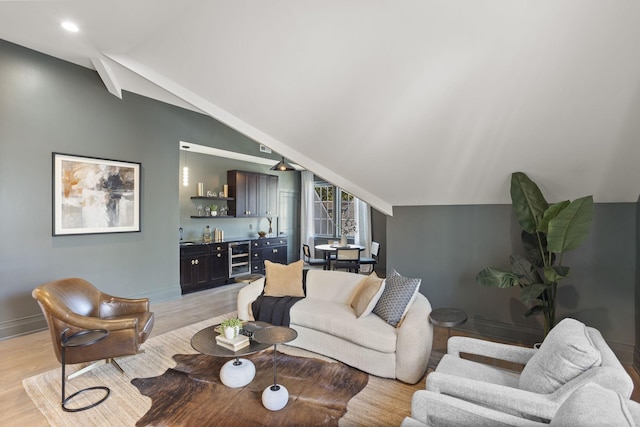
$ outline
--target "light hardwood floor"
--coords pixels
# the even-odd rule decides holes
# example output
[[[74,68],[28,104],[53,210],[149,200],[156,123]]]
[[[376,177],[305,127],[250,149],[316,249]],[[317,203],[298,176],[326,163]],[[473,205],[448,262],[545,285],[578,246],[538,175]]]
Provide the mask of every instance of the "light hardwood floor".
[[[0,426],[9,427],[18,426],[43,427],[49,424],[37,409],[22,387],[22,379],[59,367],[59,363],[54,355],[49,336],[48,331],[41,331],[35,333],[0,341],[0,419]],[[156,317],[153,335],[157,335],[219,315],[236,310],[236,300],[238,291],[245,284],[235,284],[219,288],[186,295],[176,300],[151,305]],[[448,331],[441,328],[435,328],[434,349],[444,349]],[[632,398],[640,402],[640,378],[632,367],[627,367],[634,381],[635,389]],[[453,336],[458,334],[457,330],[452,332]]]

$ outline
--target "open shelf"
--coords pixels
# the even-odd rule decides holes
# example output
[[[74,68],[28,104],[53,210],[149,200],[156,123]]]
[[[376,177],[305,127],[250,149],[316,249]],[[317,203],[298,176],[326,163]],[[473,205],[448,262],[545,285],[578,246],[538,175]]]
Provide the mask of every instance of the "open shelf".
[[[190,198],[193,200],[199,199],[208,200],[235,200],[235,198],[231,197],[221,197],[213,196],[209,197],[205,196],[191,196]]]

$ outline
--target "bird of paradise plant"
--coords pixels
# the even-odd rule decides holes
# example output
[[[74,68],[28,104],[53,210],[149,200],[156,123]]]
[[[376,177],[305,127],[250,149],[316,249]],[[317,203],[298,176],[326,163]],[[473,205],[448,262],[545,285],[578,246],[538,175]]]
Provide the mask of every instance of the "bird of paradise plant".
[[[562,264],[564,253],[580,246],[587,238],[591,228],[593,213],[593,196],[582,197],[571,202],[569,200],[549,205],[536,184],[523,172],[514,172],[511,179],[511,196],[514,211],[523,230],[522,235],[525,256],[515,254],[510,256],[511,272],[491,267],[483,269],[476,277],[477,282],[486,286],[504,288],[518,286],[522,288],[521,298],[526,304],[534,304],[525,312],[525,316],[544,315],[544,331],[545,337],[556,322],[556,298],[558,283],[569,276],[570,268]]]

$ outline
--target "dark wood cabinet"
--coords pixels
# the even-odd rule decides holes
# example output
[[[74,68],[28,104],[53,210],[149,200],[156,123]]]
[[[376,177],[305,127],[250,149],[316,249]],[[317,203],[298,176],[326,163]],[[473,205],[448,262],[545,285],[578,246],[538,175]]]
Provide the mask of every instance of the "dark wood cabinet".
[[[277,216],[277,205],[278,177],[273,175],[260,174],[258,178],[258,215],[268,217]]]
[[[255,239],[251,241],[251,272],[257,274],[265,274],[264,261],[268,260],[275,263],[287,264],[287,238],[282,237],[278,238],[267,238]]]
[[[195,246],[181,247],[180,252],[180,283],[183,294],[196,290],[204,288],[209,283],[209,256],[207,246],[203,245],[193,245]]]
[[[277,198],[278,176],[235,170],[227,171],[227,182],[229,186],[229,195],[228,206],[229,210],[228,215],[238,217],[254,217],[277,216]]]
[[[226,284],[229,278],[229,273],[228,269],[229,265],[228,260],[228,247],[226,243],[225,244],[219,243],[221,244],[214,244],[210,246],[210,266],[209,270],[210,272],[209,279],[211,283],[217,285],[222,284]]]
[[[204,244],[186,245],[180,247],[180,283],[182,294],[205,289],[225,284],[228,282],[228,250],[226,244],[218,243],[220,244]]]

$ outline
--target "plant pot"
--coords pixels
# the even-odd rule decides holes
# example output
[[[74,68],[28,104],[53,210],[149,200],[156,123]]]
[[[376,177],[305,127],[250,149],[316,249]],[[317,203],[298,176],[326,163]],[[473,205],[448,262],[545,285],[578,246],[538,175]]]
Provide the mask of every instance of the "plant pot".
[[[239,328],[237,327],[225,327],[223,330],[223,331],[225,338],[229,339],[233,339],[234,338],[238,335],[239,331]]]

